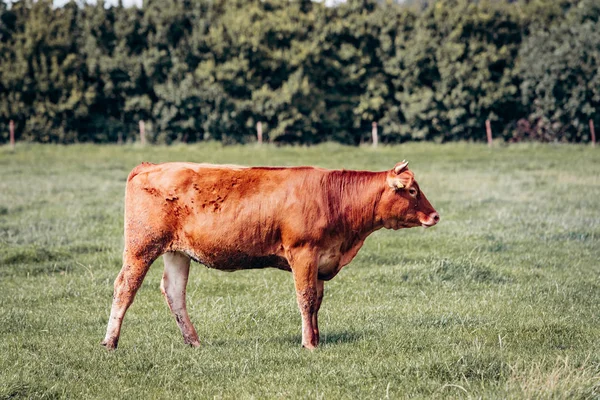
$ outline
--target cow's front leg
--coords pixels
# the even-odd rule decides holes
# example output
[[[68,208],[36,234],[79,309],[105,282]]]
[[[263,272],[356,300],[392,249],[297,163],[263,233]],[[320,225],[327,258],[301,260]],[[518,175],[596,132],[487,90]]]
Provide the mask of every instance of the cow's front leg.
[[[318,344],[318,329],[316,324],[317,302],[318,304],[317,256],[311,250],[302,250],[289,253],[288,260],[290,263],[294,277],[297,300],[302,319],[302,346],[309,349],[314,349]]]
[[[312,318],[313,331],[316,338],[316,342],[318,346],[319,340],[318,314],[322,301],[324,293],[324,281],[319,279],[318,278],[316,287],[317,291],[317,295],[315,309]]]

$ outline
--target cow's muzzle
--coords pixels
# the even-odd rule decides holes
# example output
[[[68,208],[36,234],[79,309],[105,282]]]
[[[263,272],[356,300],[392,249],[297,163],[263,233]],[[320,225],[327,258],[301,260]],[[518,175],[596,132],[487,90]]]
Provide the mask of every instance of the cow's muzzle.
[[[439,222],[440,218],[439,214],[436,212],[434,212],[429,214],[427,220],[423,221],[421,221],[421,225],[426,228],[436,225]]]

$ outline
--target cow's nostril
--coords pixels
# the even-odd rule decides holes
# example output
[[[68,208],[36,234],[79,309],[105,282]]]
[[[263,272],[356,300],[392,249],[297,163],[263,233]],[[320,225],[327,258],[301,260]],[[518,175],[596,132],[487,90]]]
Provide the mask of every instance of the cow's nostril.
[[[435,222],[435,223],[439,222],[440,218],[438,213],[434,213],[431,215],[433,219]]]

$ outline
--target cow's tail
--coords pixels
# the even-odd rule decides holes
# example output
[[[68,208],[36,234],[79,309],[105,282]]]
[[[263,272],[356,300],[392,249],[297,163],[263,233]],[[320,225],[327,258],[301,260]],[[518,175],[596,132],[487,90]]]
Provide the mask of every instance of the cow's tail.
[[[144,171],[147,167],[155,165],[155,164],[148,162],[142,162],[142,163],[135,167],[130,173],[127,179],[127,182],[130,182],[135,176]]]

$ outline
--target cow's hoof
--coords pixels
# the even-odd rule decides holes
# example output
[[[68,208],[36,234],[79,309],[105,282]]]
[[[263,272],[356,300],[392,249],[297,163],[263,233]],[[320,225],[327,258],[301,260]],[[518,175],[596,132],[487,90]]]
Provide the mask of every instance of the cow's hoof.
[[[116,350],[118,342],[118,339],[110,338],[112,339],[104,339],[101,343],[101,345],[105,347],[108,351]]]
[[[185,341],[185,344],[189,345],[191,347],[196,348],[200,347],[200,342],[197,340],[193,341]]]
[[[187,335],[183,334],[183,340],[185,344],[196,348],[200,346],[198,335],[194,332],[193,334]]]
[[[302,347],[306,349],[311,350],[311,351],[316,349],[317,347],[317,345],[315,344],[303,344]]]

